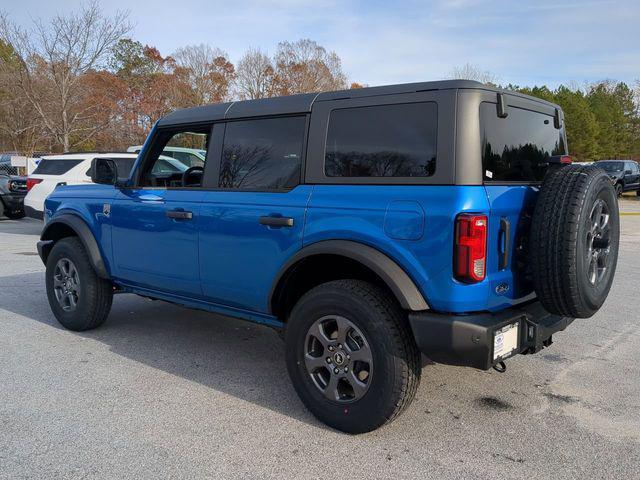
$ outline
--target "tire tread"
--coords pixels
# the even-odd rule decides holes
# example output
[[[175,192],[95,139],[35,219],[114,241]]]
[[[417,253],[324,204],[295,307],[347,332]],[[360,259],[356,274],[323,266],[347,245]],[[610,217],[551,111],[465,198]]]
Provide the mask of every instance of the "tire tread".
[[[96,328],[104,323],[111,309],[113,297],[113,286],[109,281],[99,277],[94,270],[89,257],[82,242],[76,237],[66,237],[56,242],[49,256],[49,260],[47,263],[47,269],[53,268],[57,250],[65,246],[74,251],[74,253],[80,257],[78,261],[85,265],[88,273],[88,278],[84,278],[82,287],[85,290],[88,301],[87,308],[87,313],[82,322],[69,323],[58,317],[58,319],[65,327],[75,331],[83,331]]]
[[[549,312],[562,316],[584,318],[590,316],[594,313],[582,299],[578,283],[577,263],[579,260],[577,247],[579,227],[583,217],[590,189],[595,182],[601,181],[606,175],[601,169],[590,166],[581,166],[574,165],[564,167],[548,175],[543,184],[536,205],[531,228],[530,243],[530,257],[534,286],[537,296]],[[614,187],[609,183],[610,188]]]

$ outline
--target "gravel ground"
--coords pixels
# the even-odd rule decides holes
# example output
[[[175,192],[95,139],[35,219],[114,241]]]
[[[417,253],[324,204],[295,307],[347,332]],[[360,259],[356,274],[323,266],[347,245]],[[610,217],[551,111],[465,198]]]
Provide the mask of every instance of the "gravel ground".
[[[109,320],[101,329],[79,334],[61,329],[53,318],[45,296],[43,265],[34,253],[40,224],[31,220],[0,222],[0,478],[344,478],[540,479],[597,478],[640,479],[640,297],[637,292],[640,276],[640,215],[622,216],[622,244],[615,284],[605,306],[593,319],[576,321],[567,331],[554,335],[554,345],[537,355],[512,358],[505,374],[424,363],[421,386],[411,409],[387,427],[366,435],[348,436],[324,427],[305,410],[289,382],[283,360],[283,342],[268,328],[127,295],[117,296]],[[622,209],[634,212],[638,204],[629,198]]]

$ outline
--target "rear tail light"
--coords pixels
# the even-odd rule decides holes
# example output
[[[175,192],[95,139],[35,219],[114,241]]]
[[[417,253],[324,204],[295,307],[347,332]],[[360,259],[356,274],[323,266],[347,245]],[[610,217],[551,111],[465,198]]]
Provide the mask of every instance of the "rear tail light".
[[[555,164],[571,164],[573,160],[572,160],[571,156],[567,155],[557,155],[553,156],[550,156],[548,162],[548,163]]]
[[[484,280],[486,273],[486,255],[487,233],[487,216],[474,214],[459,214],[456,219],[454,254],[454,268],[455,278],[466,283],[475,283]]]
[[[27,191],[29,191],[37,184],[41,183],[43,179],[27,178]]]

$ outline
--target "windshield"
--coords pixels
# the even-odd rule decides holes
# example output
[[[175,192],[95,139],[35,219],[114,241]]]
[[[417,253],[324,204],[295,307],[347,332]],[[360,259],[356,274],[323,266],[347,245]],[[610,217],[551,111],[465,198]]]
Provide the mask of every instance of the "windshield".
[[[622,171],[624,167],[624,166],[623,162],[597,162],[596,165],[601,168],[608,172],[613,172]]]
[[[158,161],[155,164],[152,170],[152,173],[158,175],[178,173],[182,173],[188,169],[188,166],[176,159],[163,156],[160,156]]]

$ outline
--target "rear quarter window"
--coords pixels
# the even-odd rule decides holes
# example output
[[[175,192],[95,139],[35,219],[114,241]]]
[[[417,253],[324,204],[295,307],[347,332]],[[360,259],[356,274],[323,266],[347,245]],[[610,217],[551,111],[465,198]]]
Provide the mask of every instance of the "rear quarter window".
[[[116,164],[118,177],[119,180],[124,181],[128,179],[135,162],[137,158],[129,158],[115,157],[110,159]],[[88,173],[90,173],[90,169]]]
[[[413,103],[346,108],[333,110],[330,115],[325,151],[325,176],[330,177],[427,177],[434,174],[436,166],[437,106],[434,102]]]
[[[60,159],[42,159],[32,174],[43,175],[61,175],[66,173],[79,164],[84,160]]]
[[[483,102],[480,106],[480,117],[483,176],[485,181],[523,182],[533,182],[542,181],[548,167],[549,156],[566,154],[566,148],[563,129],[555,129],[553,116],[538,112],[510,106],[506,118],[497,117],[496,103]]]

